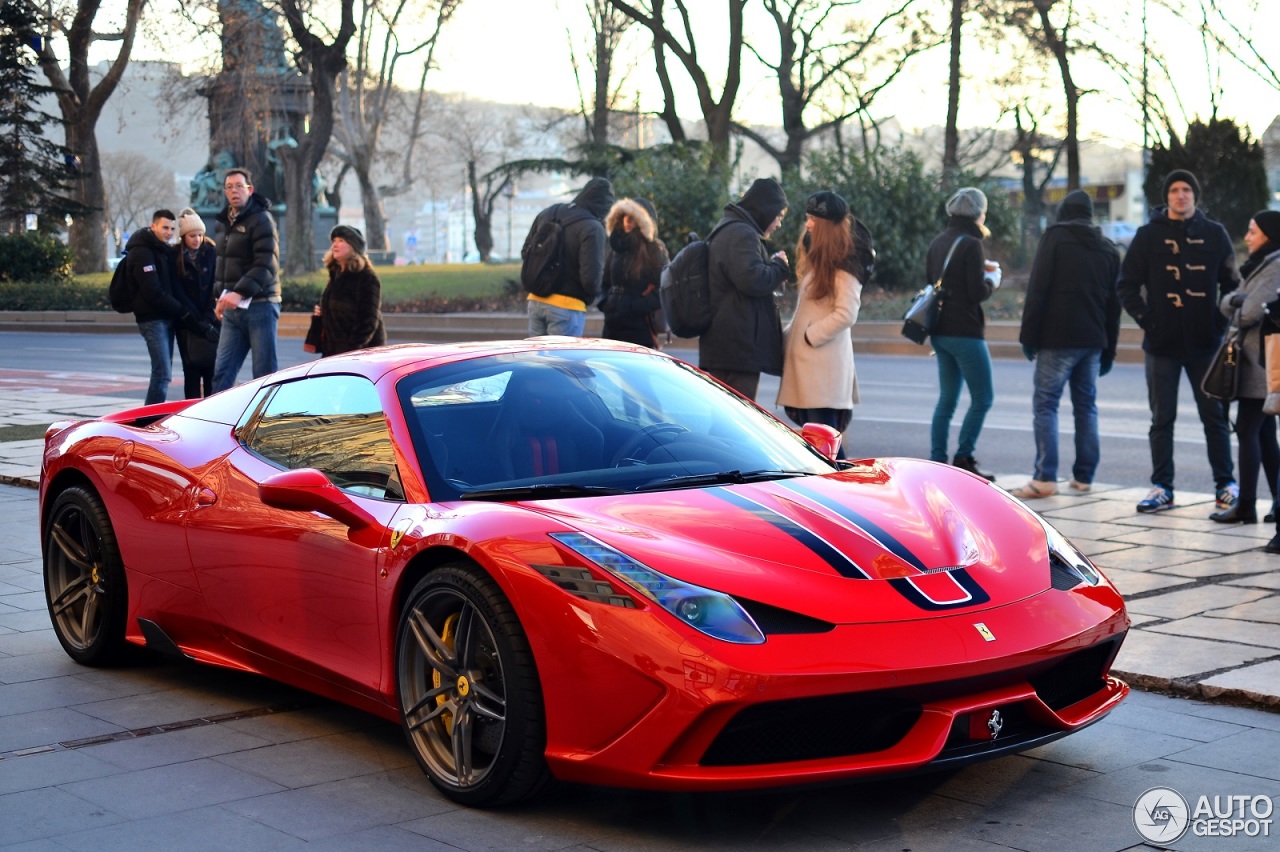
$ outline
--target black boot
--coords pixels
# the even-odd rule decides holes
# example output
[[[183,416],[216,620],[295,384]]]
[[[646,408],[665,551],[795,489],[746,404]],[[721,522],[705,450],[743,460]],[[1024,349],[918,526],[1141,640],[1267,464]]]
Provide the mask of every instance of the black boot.
[[[1210,519],[1219,523],[1237,523],[1252,524],[1257,522],[1256,510],[1249,508],[1245,508],[1245,501],[1237,501],[1236,505],[1226,510],[1210,514]]]
[[[1265,552],[1272,554],[1280,554],[1280,533],[1279,533],[1271,539],[1263,548]]]
[[[976,459],[970,455],[963,456],[957,454],[952,463],[952,465],[975,474],[989,481],[994,482],[996,478],[994,474],[988,473],[981,470]]]

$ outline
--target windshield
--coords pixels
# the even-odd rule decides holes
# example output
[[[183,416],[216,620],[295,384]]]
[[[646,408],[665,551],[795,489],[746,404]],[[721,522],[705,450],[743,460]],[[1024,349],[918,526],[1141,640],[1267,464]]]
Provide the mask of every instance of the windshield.
[[[656,354],[584,350],[542,351],[487,357],[426,369],[400,380],[397,390],[433,500],[476,499],[513,500],[657,490],[832,472],[834,468],[791,429],[682,363]]]

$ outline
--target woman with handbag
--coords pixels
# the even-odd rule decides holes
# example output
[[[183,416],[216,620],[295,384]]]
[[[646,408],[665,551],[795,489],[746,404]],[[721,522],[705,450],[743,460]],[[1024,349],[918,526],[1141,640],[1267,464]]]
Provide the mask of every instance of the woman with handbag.
[[[184,375],[184,397],[189,400],[212,394],[214,369],[218,344],[217,330],[220,324],[215,315],[214,277],[217,258],[215,243],[207,237],[204,222],[192,208],[185,208],[179,213],[178,224],[180,241],[173,260],[174,274],[171,279],[175,296],[195,319],[190,325],[199,325],[201,331],[191,327],[178,329],[177,340]]]
[[[808,198],[804,229],[797,246],[798,303],[792,321],[784,331],[784,361],[777,402],[797,425],[812,422],[828,425],[843,433],[851,418],[852,406],[859,401],[850,330],[858,318],[862,285],[853,270],[862,270],[856,259],[852,220],[846,200],[832,191],[821,191]],[[837,457],[846,457],[842,445]]]
[[[1244,280],[1238,289],[1222,297],[1219,308],[1225,316],[1232,318],[1240,332],[1240,348],[1238,365],[1236,429],[1239,455],[1237,473],[1240,497],[1232,508],[1209,515],[1218,523],[1255,523],[1259,468],[1263,470],[1274,497],[1280,465],[1280,446],[1277,442],[1275,417],[1264,413],[1263,405],[1268,389],[1264,352],[1263,321],[1267,319],[1267,306],[1280,297],[1280,211],[1257,212],[1250,222],[1243,241],[1250,253],[1240,270]],[[1280,544],[1280,534],[1268,546]]]
[[[962,384],[968,388],[971,402],[962,422],[953,465],[994,482],[995,476],[981,470],[974,455],[979,434],[994,400],[992,365],[985,337],[985,316],[981,305],[1000,284],[1000,269],[993,264],[988,268],[981,240],[990,233],[984,225],[988,199],[978,188],[968,187],[959,190],[947,201],[948,227],[931,242],[926,259],[926,282],[942,281],[941,308],[932,335],[941,390],[932,417],[930,459],[946,463],[951,421],[957,407]]]
[[[651,203],[644,199],[623,198],[614,203],[606,218],[606,229],[609,239],[609,253],[606,261],[602,296],[599,306],[604,315],[603,338],[627,342],[656,349],[660,348],[660,337],[665,331],[659,318],[661,305],[659,295],[660,276],[669,259],[665,245],[657,236],[656,213]]]
[[[313,313],[321,319],[321,337],[315,348],[324,357],[362,348],[380,346],[386,344],[386,334],[381,312],[380,282],[365,251],[365,241],[361,231],[351,226],[339,224],[330,231],[331,246],[322,260],[329,273],[329,280]]]

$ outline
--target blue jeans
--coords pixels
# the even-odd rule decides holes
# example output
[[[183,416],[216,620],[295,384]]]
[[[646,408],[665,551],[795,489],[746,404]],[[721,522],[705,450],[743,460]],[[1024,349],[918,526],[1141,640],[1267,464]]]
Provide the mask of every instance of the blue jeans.
[[[1033,425],[1036,447],[1034,480],[1053,482],[1058,478],[1059,455],[1058,407],[1065,386],[1069,384],[1074,418],[1075,461],[1073,467],[1073,480],[1092,484],[1100,458],[1100,442],[1097,417],[1096,390],[1102,350],[1088,348],[1043,349],[1037,355],[1033,386]]]
[[[987,413],[994,403],[992,364],[986,341],[981,338],[934,336],[932,342],[938,367],[940,395],[933,414],[931,433],[931,460],[946,462],[950,423],[957,407],[962,383],[967,386],[970,397],[970,405],[962,422],[956,456],[972,456]]]
[[[1220,489],[1234,480],[1234,468],[1231,455],[1230,428],[1225,404],[1205,396],[1200,389],[1200,383],[1214,356],[1212,351],[1197,356],[1178,358],[1145,354],[1145,366],[1152,420],[1149,435],[1153,469],[1150,483],[1169,489],[1174,487],[1174,427],[1181,376],[1184,370],[1190,382],[1205,436],[1208,457],[1216,488]]]
[[[549,335],[559,335],[581,337],[585,330],[586,312],[558,307],[537,300],[528,300],[527,305],[530,337]]]
[[[214,373],[214,391],[218,392],[232,387],[249,351],[253,353],[252,365],[253,377],[257,378],[276,371],[278,367],[276,344],[278,320],[281,308],[281,304],[255,299],[248,308],[229,309],[224,311]]]
[[[136,324],[146,344],[151,364],[150,380],[145,400],[146,405],[165,402],[167,398],[167,391],[172,379],[172,357],[174,341],[174,331],[171,321],[164,319],[140,321]]]

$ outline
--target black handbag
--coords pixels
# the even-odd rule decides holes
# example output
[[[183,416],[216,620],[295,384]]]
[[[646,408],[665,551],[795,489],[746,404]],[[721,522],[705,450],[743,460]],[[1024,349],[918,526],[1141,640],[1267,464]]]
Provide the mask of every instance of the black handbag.
[[[214,368],[219,343],[217,339],[211,340],[201,333],[185,330],[180,333],[186,334],[186,363],[198,369],[209,370]]]
[[[917,344],[924,344],[935,328],[940,314],[943,298],[942,278],[956,249],[964,237],[960,236],[952,245],[947,254],[942,268],[935,283],[926,287],[919,292],[905,314],[901,334]]]
[[[304,340],[304,346],[309,346],[313,348],[304,351],[321,352],[323,343],[323,320],[321,315],[312,314],[307,333]]]
[[[1241,352],[1240,338],[1241,333],[1234,319],[1217,352],[1201,380],[1200,387],[1203,394],[1211,398],[1226,402],[1234,401],[1238,396],[1239,378],[1239,367]]]

